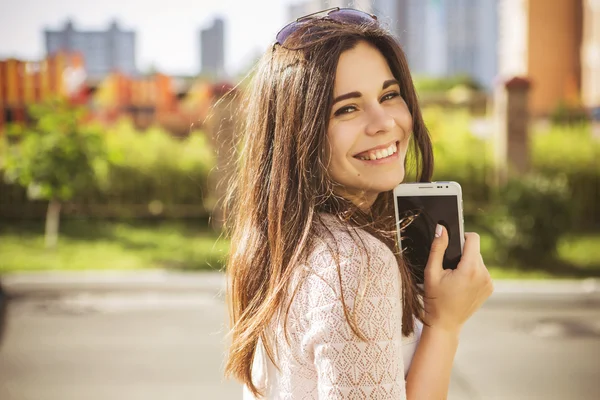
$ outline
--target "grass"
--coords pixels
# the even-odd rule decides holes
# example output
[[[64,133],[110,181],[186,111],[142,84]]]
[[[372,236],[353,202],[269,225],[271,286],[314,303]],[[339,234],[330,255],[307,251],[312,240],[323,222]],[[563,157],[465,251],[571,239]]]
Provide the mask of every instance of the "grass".
[[[58,247],[55,251],[44,249],[43,222],[39,221],[0,226],[0,272],[54,270],[130,270],[156,268],[170,268],[182,270],[213,270],[221,268],[228,248],[228,242],[223,239],[218,241],[218,235],[207,228],[205,223],[161,222],[123,222],[68,220],[62,223]]]
[[[570,261],[575,267],[583,268],[600,269],[600,234],[596,233],[588,233],[575,236],[569,236],[560,241],[558,248],[559,256],[565,261]]]
[[[58,249],[53,251],[44,248],[43,221],[32,221],[24,223],[0,223],[0,274],[21,271],[62,270],[130,270],[155,268],[197,271],[221,269],[230,243],[208,228],[205,221],[186,222],[176,221],[119,221],[79,220],[71,219],[62,222]],[[590,233],[566,236],[558,245],[558,262],[543,269],[518,268],[488,264],[489,269],[495,279],[538,279],[600,277],[600,233]],[[481,250],[485,260],[491,260],[494,249],[494,239],[489,235],[481,232]]]

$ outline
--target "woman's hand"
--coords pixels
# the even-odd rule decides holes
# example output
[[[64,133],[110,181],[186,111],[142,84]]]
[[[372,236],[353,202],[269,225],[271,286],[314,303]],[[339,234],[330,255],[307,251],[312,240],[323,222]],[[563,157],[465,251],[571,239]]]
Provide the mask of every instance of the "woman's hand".
[[[458,332],[465,323],[493,292],[493,283],[480,253],[480,239],[477,233],[466,233],[463,255],[456,269],[443,270],[443,258],[448,245],[448,233],[444,227],[438,225],[425,271],[425,296],[424,300],[425,322],[433,328],[440,328],[449,332]]]

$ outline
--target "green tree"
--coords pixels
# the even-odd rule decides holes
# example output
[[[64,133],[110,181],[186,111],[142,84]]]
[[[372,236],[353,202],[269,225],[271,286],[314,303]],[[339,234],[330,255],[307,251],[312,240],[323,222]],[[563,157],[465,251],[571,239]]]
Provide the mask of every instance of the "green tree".
[[[29,112],[34,122],[31,126],[13,126],[8,133],[8,141],[4,153],[4,176],[10,183],[17,183],[27,188],[28,196],[32,199],[43,199],[49,201],[46,218],[45,233],[46,247],[51,248],[57,246],[61,205],[83,191],[94,186],[97,182],[98,170],[107,168],[106,156],[101,129],[95,125],[85,122],[86,112],[84,108],[72,106],[66,100],[53,100],[42,104],[31,106]]]

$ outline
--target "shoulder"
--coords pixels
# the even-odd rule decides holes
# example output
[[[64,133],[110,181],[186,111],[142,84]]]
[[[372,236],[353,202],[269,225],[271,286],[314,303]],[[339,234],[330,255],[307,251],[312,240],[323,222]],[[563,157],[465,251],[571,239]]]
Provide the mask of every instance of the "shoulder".
[[[383,338],[401,338],[402,303],[401,280],[398,264],[392,251],[376,237],[361,229],[354,228],[327,216],[317,231],[311,249],[303,264],[299,265],[297,280],[293,285],[295,289],[289,309],[294,333],[299,336],[304,350],[317,343],[341,344],[360,341],[353,328],[357,329],[366,337],[379,342]]]
[[[397,261],[391,250],[380,240],[366,231],[343,222],[328,214],[319,214],[317,219],[314,223],[315,236],[312,245],[306,259],[310,265],[317,268],[330,267],[332,259],[336,259],[346,267],[359,266],[373,267],[383,264],[390,264],[397,269]]]
[[[320,304],[339,301],[342,296],[351,302],[358,293],[365,296],[399,295],[400,291],[399,272],[397,260],[391,250],[381,241],[364,230],[350,226],[327,214],[319,214],[319,218],[315,223],[315,237],[300,269],[302,280],[297,283],[300,285],[298,294],[314,306],[319,306],[308,298],[317,299]]]

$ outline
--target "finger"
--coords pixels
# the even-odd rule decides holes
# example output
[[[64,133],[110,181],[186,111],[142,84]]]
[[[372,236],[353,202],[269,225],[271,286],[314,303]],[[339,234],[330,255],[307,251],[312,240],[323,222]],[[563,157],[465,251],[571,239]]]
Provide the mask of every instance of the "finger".
[[[467,232],[469,233],[465,233],[465,242],[463,250],[463,254],[460,260],[479,260],[481,256],[480,251],[480,237],[477,233],[471,232]]]
[[[480,253],[479,258],[479,266],[483,269],[487,271],[487,268],[483,259],[483,257]]]
[[[436,231],[435,236],[433,239],[427,264],[425,269],[436,271],[443,271],[443,260],[448,244],[448,234],[446,230],[442,225],[438,224],[436,227]]]

